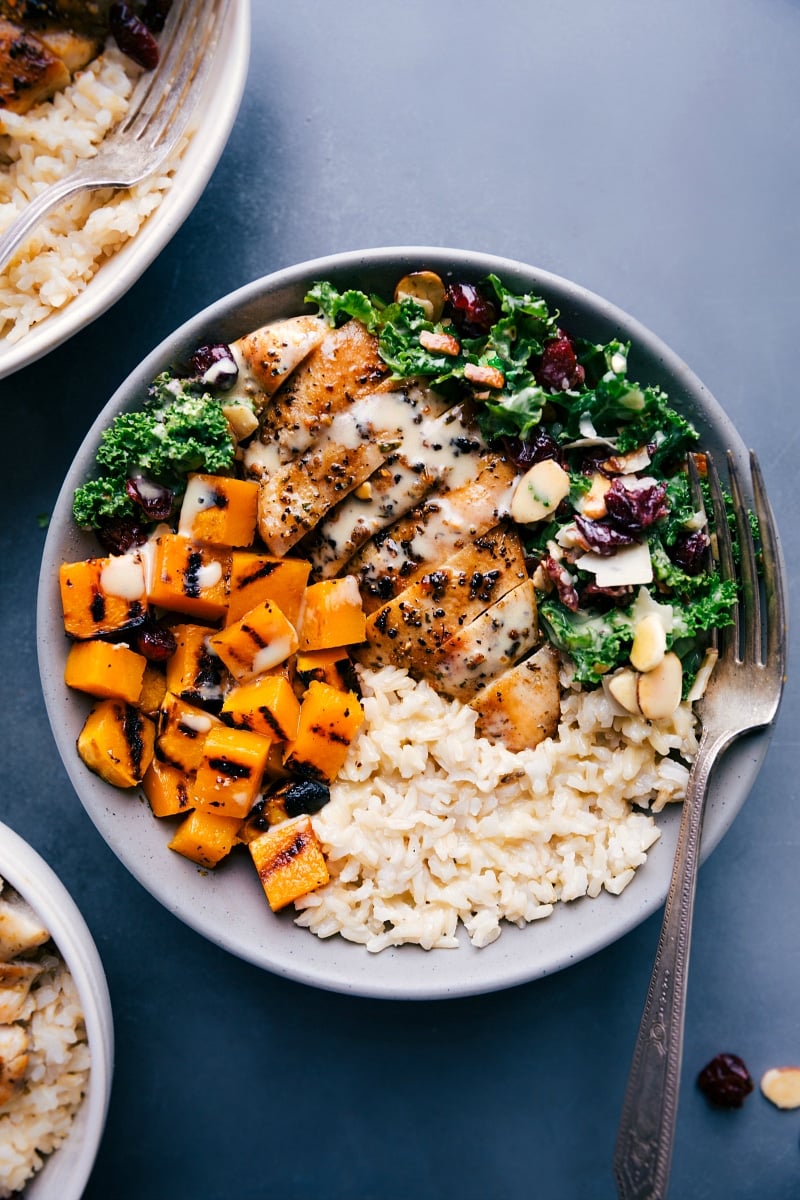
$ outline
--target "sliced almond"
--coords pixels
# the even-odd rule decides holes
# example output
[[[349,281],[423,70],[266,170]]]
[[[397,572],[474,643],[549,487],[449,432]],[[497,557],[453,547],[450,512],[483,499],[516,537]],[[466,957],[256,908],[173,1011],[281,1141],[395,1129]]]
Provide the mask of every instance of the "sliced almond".
[[[502,371],[490,366],[468,363],[464,367],[464,377],[470,382],[495,389],[501,389],[505,383],[505,377]]]
[[[665,719],[672,715],[680,704],[682,689],[682,668],[680,660],[673,652],[668,652],[664,656],[658,666],[638,677],[637,699],[642,713],[648,720],[658,720]]]
[[[598,520],[607,515],[607,510],[605,498],[612,485],[612,480],[598,472],[593,475],[590,489],[583,496],[577,505],[584,516],[593,520]]]
[[[639,620],[635,627],[633,641],[630,654],[630,661],[634,668],[641,672],[649,672],[659,665],[663,659],[666,652],[666,633],[663,624],[657,614],[651,613]]]
[[[641,715],[641,710],[639,706],[637,695],[638,687],[638,677],[634,671],[623,668],[607,679],[606,686],[608,691],[612,697],[623,709],[634,715]]]
[[[530,468],[519,482],[512,497],[510,511],[512,519],[523,524],[539,521],[552,514],[569,492],[570,480],[568,473],[553,459],[544,459]]]
[[[706,651],[691,688],[687,696],[687,701],[692,704],[704,696],[706,689],[718,659],[718,650],[710,646]]]
[[[791,1109],[800,1107],[800,1067],[783,1067],[770,1069],[765,1072],[760,1083],[761,1090],[765,1097],[780,1109]]]
[[[421,271],[408,274],[402,278],[396,286],[394,294],[395,301],[399,302],[405,299],[412,299],[424,309],[427,319],[433,323],[438,322],[442,316],[445,300],[445,287],[440,277],[432,271]]]
[[[461,347],[457,339],[449,334],[423,330],[419,336],[420,344],[426,349],[433,353],[439,353],[451,356],[456,356],[460,353]]]

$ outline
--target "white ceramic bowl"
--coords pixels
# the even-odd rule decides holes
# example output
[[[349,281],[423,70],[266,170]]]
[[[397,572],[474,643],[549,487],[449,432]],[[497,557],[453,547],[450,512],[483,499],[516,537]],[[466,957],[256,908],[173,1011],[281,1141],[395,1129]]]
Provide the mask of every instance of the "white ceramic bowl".
[[[25,1200],[80,1200],[92,1169],[104,1129],[112,1085],[114,1050],[112,1010],[104,969],[90,932],[76,904],[53,870],[33,848],[6,825],[0,823],[0,876],[30,904],[48,929],[74,979],[83,1009],[91,1060],[89,1088],[65,1142],[46,1161],[24,1190]]]
[[[100,316],[128,291],[178,231],[199,200],[225,148],[239,108],[248,73],[250,41],[250,0],[232,0],[230,12],[212,67],[205,82],[193,123],[200,129],[192,138],[176,170],[172,186],[158,207],[134,237],[102,265],[84,290],[62,309],[55,312],[33,328],[17,343],[0,345],[0,379],[28,365],[51,351]]]
[[[314,280],[331,279],[335,285],[387,295],[406,271],[428,268],[455,279],[478,281],[493,271],[514,291],[539,293],[559,311],[568,330],[604,343],[614,337],[631,342],[630,377],[665,387],[674,405],[696,421],[704,447],[720,455],[730,447],[746,474],[746,450],[732,425],[710,393],[684,363],[653,334],[615,306],[571,282],[524,264],[480,253],[436,248],[389,248],[345,253],[296,266],[254,282],[222,299],[173,333],[129,376],[99,416],[78,453],[53,511],[43,558],[38,607],[38,650],[43,689],[55,739],[78,796],[102,835],[135,877],[171,911],[206,937],[244,959],[303,982],[344,992],[395,998],[432,998],[479,993],[521,983],[560,969],[606,946],[662,905],[667,892],[680,812],[666,812],[657,819],[664,834],[624,894],[560,905],[552,916],[522,929],[506,926],[500,939],[478,951],[465,940],[459,950],[425,952],[412,946],[372,954],[335,936],[323,941],[292,924],[290,913],[271,915],[252,867],[241,857],[206,873],[167,850],[168,832],[152,817],[147,806],[108,785],[82,765],[74,746],[89,707],[86,698],[69,692],[62,681],[67,645],[61,617],[57,578],[59,564],[97,554],[97,543],[76,528],[70,514],[73,490],[91,475],[100,434],[119,411],[139,406],[150,381],[169,364],[184,361],[195,347],[209,341],[230,341],[266,322],[304,310],[304,296]],[[762,733],[734,746],[715,773],[705,825],[704,854],[718,843],[746,798],[766,752],[768,737]]]

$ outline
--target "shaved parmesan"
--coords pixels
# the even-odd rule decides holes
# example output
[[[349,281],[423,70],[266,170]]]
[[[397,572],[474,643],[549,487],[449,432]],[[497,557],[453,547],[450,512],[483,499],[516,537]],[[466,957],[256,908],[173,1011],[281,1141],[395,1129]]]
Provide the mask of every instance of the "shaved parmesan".
[[[620,548],[612,556],[604,556],[590,551],[576,560],[576,564],[580,569],[594,574],[598,587],[609,587],[630,586],[649,583],[654,578],[648,543],[641,543]]]

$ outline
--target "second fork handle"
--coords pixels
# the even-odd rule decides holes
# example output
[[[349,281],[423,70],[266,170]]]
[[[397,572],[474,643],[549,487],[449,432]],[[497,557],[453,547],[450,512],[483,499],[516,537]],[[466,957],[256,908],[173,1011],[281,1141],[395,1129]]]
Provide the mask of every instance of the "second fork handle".
[[[705,800],[711,770],[728,740],[725,735],[709,739],[704,732],[689,779],[670,884],[650,984],[636,1042],[622,1112],[614,1160],[615,1173],[620,1200],[665,1200],[668,1187],[678,1105],[691,931]]]

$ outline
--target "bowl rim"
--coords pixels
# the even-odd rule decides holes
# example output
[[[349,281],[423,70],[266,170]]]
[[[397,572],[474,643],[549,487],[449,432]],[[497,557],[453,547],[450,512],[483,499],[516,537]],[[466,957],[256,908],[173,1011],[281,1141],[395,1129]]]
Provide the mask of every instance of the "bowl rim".
[[[53,571],[73,488],[84,479],[100,434],[116,412],[131,405],[159,370],[178,355],[178,347],[199,344],[233,312],[228,328],[249,331],[253,308],[270,307],[270,298],[306,287],[315,279],[355,278],[362,269],[393,274],[395,280],[413,266],[479,278],[494,271],[509,287],[524,279],[525,290],[563,297],[586,313],[587,323],[615,326],[631,338],[633,346],[670,379],[670,399],[679,391],[697,409],[691,416],[711,419],[707,427],[729,446],[743,466],[747,452],[731,420],[689,366],[654,333],[615,304],[569,279],[519,261],[478,251],[422,246],[391,246],[341,252],[281,268],[217,299],[168,335],[123,381],[86,435],[59,494],[44,549],[38,601],[37,636],[42,684],[52,729],[68,774],[90,816],[106,840],[113,825],[103,804],[86,802],[86,771],[63,732],[58,710],[63,698],[49,672],[47,626],[58,603]],[[252,963],[307,985],[373,998],[434,999],[478,994],[532,981],[591,955],[630,931],[664,903],[680,813],[666,812],[658,817],[663,836],[648,853],[648,862],[658,861],[659,886],[634,879],[626,894],[639,882],[637,905],[623,903],[614,916],[612,937],[594,930],[600,918],[581,916],[577,923],[585,931],[578,951],[568,945],[552,950],[548,961],[521,961],[510,949],[496,960],[489,952],[519,931],[504,924],[502,939],[475,953],[484,957],[482,964],[457,971],[452,979],[436,968],[371,970],[368,963],[340,969],[335,958],[312,957],[312,966],[290,948],[275,958],[243,942],[234,927],[209,932],[203,902],[193,906],[177,899],[173,888],[125,847],[111,842],[112,849],[131,872],[170,911],[209,940]],[[713,783],[702,846],[704,859],[724,836],[754,783],[769,743],[769,730],[735,744],[720,765]],[[602,910],[606,900],[620,907],[627,894],[583,901]],[[382,960],[412,948],[402,947],[369,958]],[[365,948],[344,942],[352,956]],[[263,319],[290,314],[286,308]],[[469,956],[469,945],[454,953]]]
[[[105,1127],[111,1096],[114,1059],[114,1030],[112,1008],[105,971],[93,937],[76,902],[48,862],[27,842],[7,824],[0,822],[0,877],[27,901],[46,926],[73,978],[81,1001],[90,1051],[89,1087],[75,1119],[86,1109],[79,1128],[82,1141],[77,1153],[70,1151],[69,1179],[59,1179],[59,1200],[80,1200],[92,1170]],[[27,1184],[25,1193],[38,1196],[47,1179],[46,1173],[73,1137],[72,1129],[66,1139]]]
[[[176,168],[173,183],[163,200],[133,237],[99,266],[85,288],[62,308],[51,313],[18,341],[0,348],[0,380],[41,359],[99,318],[130,290],[177,233],[194,209],[217,166],[229,139],[240,107],[248,75],[251,38],[250,0],[232,0],[229,27],[218,58],[221,69],[213,70],[205,83],[200,107],[213,92],[213,123],[211,132],[196,130]]]

